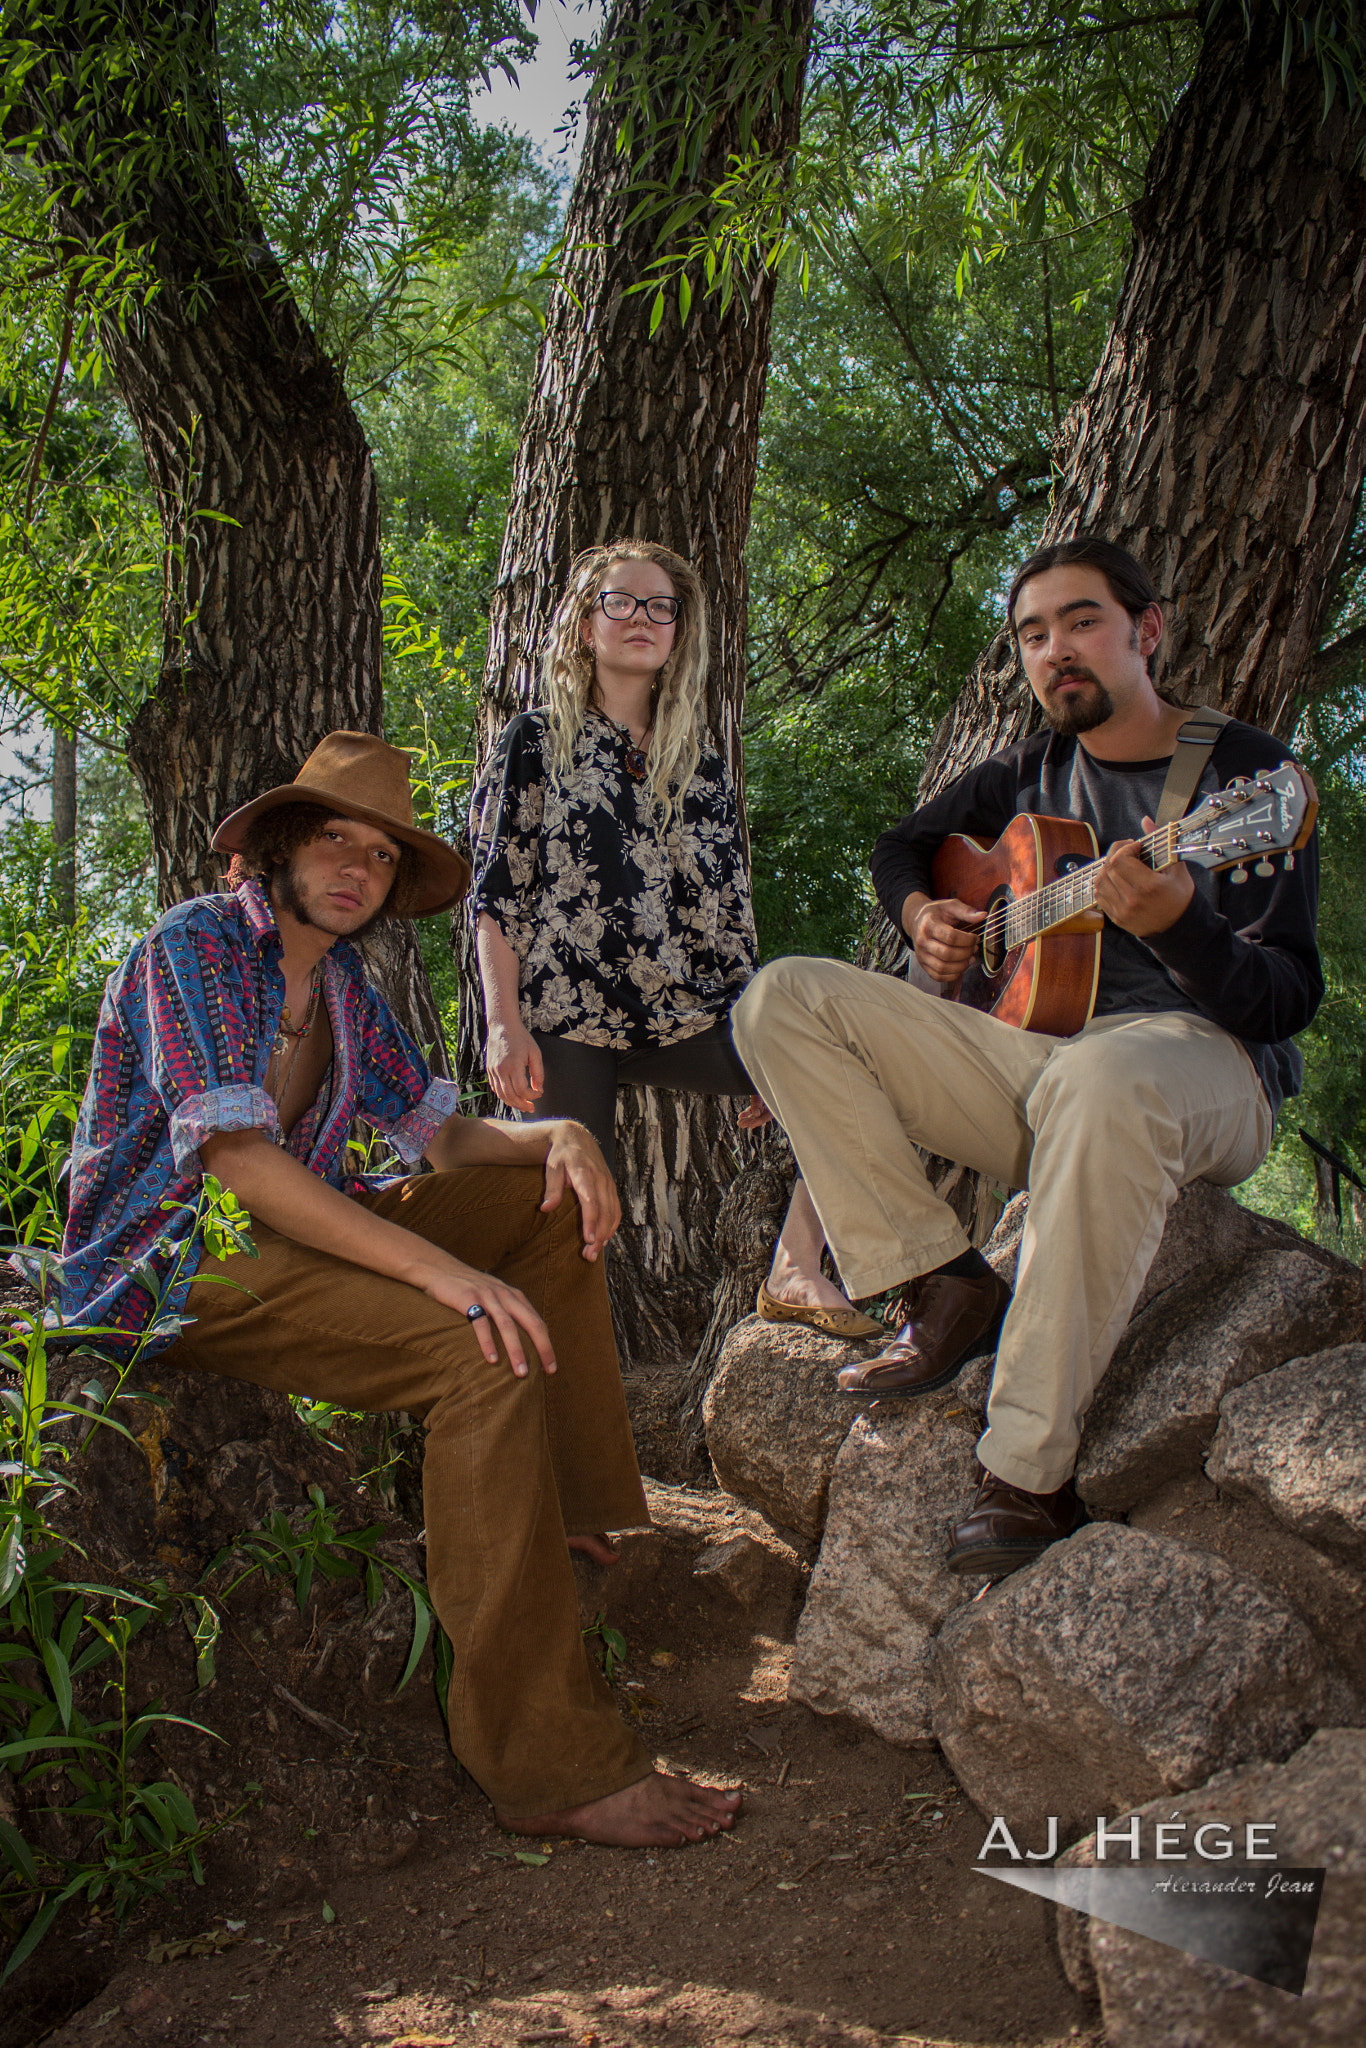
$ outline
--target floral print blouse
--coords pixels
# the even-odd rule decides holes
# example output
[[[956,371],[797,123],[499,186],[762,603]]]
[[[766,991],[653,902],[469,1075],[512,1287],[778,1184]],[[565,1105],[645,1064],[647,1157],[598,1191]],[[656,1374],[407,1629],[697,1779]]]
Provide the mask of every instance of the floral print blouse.
[[[704,737],[700,762],[666,829],[661,810],[626,766],[629,732],[599,712],[589,711],[576,746],[572,775],[563,781],[553,772],[546,715],[532,710],[509,721],[471,798],[470,827],[474,861],[471,915],[488,914],[520,960],[519,994],[522,1019],[530,1030],[622,1052],[680,1041],[709,1027],[729,1006],[757,969],[757,948],[752,909],[740,854],[736,795],[724,762],[711,740]]]

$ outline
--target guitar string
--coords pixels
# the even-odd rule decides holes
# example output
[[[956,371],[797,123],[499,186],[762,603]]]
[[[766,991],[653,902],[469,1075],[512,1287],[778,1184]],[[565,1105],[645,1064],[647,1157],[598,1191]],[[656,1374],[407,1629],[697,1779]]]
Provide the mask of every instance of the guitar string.
[[[1094,904],[1094,887],[1082,902],[1075,900],[1078,885],[1093,884],[1105,862],[1102,858],[1021,898],[998,902],[977,934],[983,945],[1004,935],[1006,954]],[[1184,831],[1189,831],[1196,819],[1174,820],[1138,841],[1139,846],[1151,856],[1161,839],[1167,842],[1162,868],[1171,865],[1178,856],[1177,844]],[[1026,913],[1045,912],[1040,923]]]
[[[996,905],[978,934],[983,942],[993,941],[1014,927],[1016,935],[1008,940],[1005,950],[1009,951],[1046,931],[1050,924],[1061,922],[1091,906],[1094,900],[1093,892],[1084,901],[1070,901],[1079,885],[1094,882],[1105,862],[1100,859],[1023,897]],[[1161,866],[1170,865],[1175,856],[1175,842],[1181,828],[1181,821],[1176,821],[1155,831],[1138,842],[1145,852],[1152,855],[1160,840],[1167,840],[1166,857]],[[1025,913],[1047,911],[1041,924],[1036,924]],[[1062,916],[1054,916],[1050,913],[1065,906]],[[1028,922],[1033,929],[1022,929]]]

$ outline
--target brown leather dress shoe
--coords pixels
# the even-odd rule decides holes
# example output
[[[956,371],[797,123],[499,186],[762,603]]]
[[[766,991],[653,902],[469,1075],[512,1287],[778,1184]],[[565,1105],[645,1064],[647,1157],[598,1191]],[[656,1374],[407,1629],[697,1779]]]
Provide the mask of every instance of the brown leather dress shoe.
[[[886,1350],[868,1360],[843,1367],[838,1374],[839,1391],[859,1398],[912,1397],[949,1385],[969,1360],[993,1350],[1011,1297],[1009,1288],[994,1274],[965,1279],[933,1272],[912,1282],[905,1292],[907,1318]]]
[[[1088,1515],[1070,1479],[1052,1493],[1036,1494],[1010,1485],[979,1466],[980,1482],[972,1508],[964,1519],[950,1526],[947,1568],[955,1574],[1001,1577],[1034,1561],[1052,1544],[1071,1535],[1087,1523]]]

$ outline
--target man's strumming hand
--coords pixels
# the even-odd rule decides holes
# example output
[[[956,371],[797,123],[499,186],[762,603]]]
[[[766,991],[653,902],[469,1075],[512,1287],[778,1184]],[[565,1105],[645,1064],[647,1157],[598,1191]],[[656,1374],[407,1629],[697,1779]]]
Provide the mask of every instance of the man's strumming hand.
[[[907,898],[902,910],[902,921],[920,967],[933,979],[944,984],[958,981],[976,954],[980,928],[987,916],[958,899],[931,900],[918,892]]]
[[[567,1183],[578,1199],[582,1218],[583,1258],[594,1262],[620,1224],[621,1210],[617,1189],[598,1144],[582,1125],[565,1120],[538,1127],[549,1130],[550,1137],[545,1159],[545,1197],[541,1206],[548,1211],[558,1206]]]
[[[1177,922],[1193,898],[1194,882],[1188,866],[1179,860],[1155,872],[1141,858],[1141,841],[1116,842],[1105,855],[1095,886],[1095,902],[1111,922],[1141,940],[1165,931]],[[1152,818],[1143,818],[1145,832],[1155,830]]]

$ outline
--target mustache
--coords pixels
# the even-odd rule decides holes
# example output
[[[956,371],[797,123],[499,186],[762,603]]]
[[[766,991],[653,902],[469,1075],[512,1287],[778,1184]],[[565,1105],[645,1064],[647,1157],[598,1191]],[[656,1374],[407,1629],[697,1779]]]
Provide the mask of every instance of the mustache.
[[[1051,679],[1047,686],[1050,691],[1055,690],[1061,683],[1080,681],[1089,682],[1099,686],[1100,679],[1089,669],[1080,665],[1073,665],[1061,671]]]

